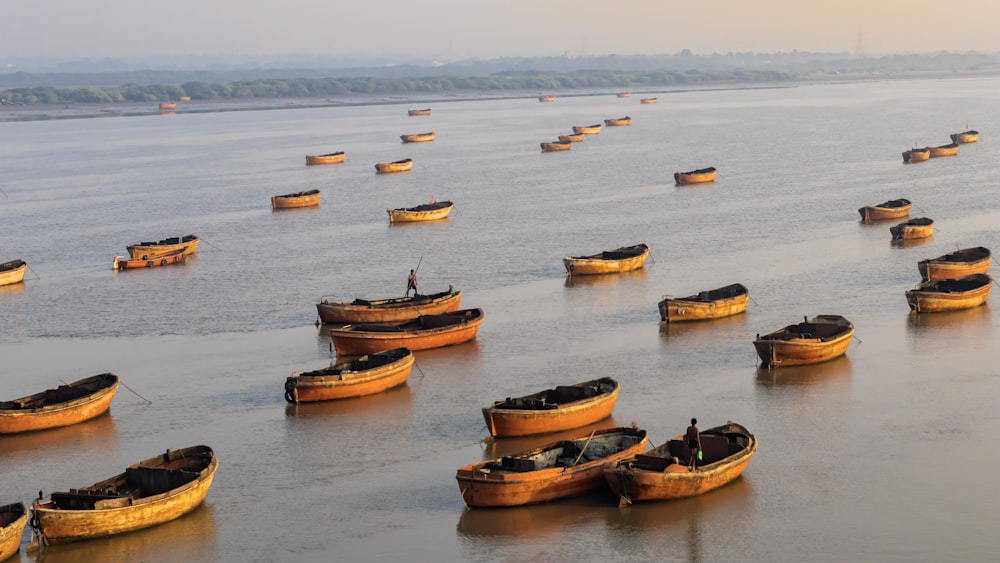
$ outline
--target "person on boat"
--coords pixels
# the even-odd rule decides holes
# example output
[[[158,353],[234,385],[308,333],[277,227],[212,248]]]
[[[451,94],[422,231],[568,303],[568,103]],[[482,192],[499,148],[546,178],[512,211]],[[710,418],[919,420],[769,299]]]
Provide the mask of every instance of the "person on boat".
[[[696,463],[698,459],[701,450],[700,433],[697,427],[697,419],[692,417],[690,426],[686,429],[686,441],[690,452],[689,471],[693,471],[696,467]]]
[[[409,298],[409,293],[412,288],[415,297],[417,294],[417,281],[415,271],[411,268],[408,279],[406,292],[404,296]]]

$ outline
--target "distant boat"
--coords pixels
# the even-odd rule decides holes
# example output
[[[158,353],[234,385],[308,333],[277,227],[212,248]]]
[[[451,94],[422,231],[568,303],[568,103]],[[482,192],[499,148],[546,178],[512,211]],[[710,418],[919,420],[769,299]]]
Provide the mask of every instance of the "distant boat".
[[[341,163],[345,161],[345,154],[342,150],[337,152],[320,155],[305,155],[305,161],[306,165],[319,165]]]
[[[411,134],[405,134],[400,136],[402,142],[407,143],[426,142],[430,142],[434,140],[436,136],[434,132],[425,132],[427,133]]]
[[[189,96],[181,96],[180,98],[179,96],[179,101],[185,102],[190,101],[191,101],[191,97]]]
[[[27,269],[27,265],[25,261],[21,259],[16,259],[0,264],[0,286],[16,284],[22,282]]]
[[[178,103],[174,102],[162,102],[160,103],[159,104],[159,109],[164,110],[169,110],[176,109]]]
[[[567,141],[575,143],[584,141],[586,136],[582,133],[574,133],[570,134],[562,134],[557,138],[561,141]]]
[[[649,254],[649,247],[643,243],[630,246],[622,247],[588,256],[568,256],[563,259],[564,266],[569,275],[587,275],[617,273],[625,272],[642,268]]]
[[[572,128],[574,133],[579,134],[592,135],[601,133],[601,124],[594,124],[587,126],[573,126]]]
[[[553,102],[556,98],[552,96],[542,96],[540,97],[539,98],[539,102]]]
[[[549,142],[540,142],[541,152],[554,152],[570,150],[572,148],[573,142],[568,140],[559,140],[561,141]]]
[[[412,169],[413,163],[412,159],[408,158],[392,162],[384,163],[376,163],[375,166],[377,175],[378,174],[392,173],[410,171]]]
[[[137,259],[146,260],[167,254],[171,254],[179,250],[183,250],[185,254],[189,255],[195,252],[200,242],[200,238],[196,235],[190,234],[184,236],[168,238],[153,242],[138,242],[127,245],[126,249],[132,259]]]
[[[104,373],[13,400],[0,402],[0,434],[7,434],[68,426],[89,420],[106,413],[119,386],[119,377],[110,373]]]
[[[541,434],[581,427],[610,417],[618,396],[620,384],[609,376],[570,385],[561,385],[525,396],[498,401],[482,410],[487,427],[492,436],[502,438]]]
[[[419,109],[413,110],[415,109],[408,110],[408,116],[430,116],[432,111],[429,107],[428,109]]]
[[[931,158],[957,155],[959,151],[959,145],[955,143],[933,147],[929,147],[930,155]]]
[[[653,104],[657,103],[657,98],[653,97],[655,98],[644,98],[640,99],[640,103],[643,104]]]
[[[854,333],[854,325],[844,317],[837,315],[819,315],[800,323],[790,325],[762,336],[758,334],[754,346],[763,366],[774,367],[813,364],[830,360],[843,355],[848,348]]]
[[[665,323],[714,319],[730,316],[742,313],[746,310],[749,297],[748,289],[742,284],[736,283],[720,288],[701,292],[690,296],[678,298],[666,298],[660,301],[658,305],[661,321]]]
[[[913,289],[906,291],[905,295],[909,306],[912,311],[919,313],[950,311],[978,307],[986,301],[992,289],[993,281],[991,277],[985,274],[974,274],[955,279],[947,279],[922,282]]]
[[[953,279],[975,274],[985,274],[989,269],[993,260],[990,250],[982,246],[956,250],[935,258],[918,261],[918,270],[924,280],[935,281],[947,279]]]
[[[453,208],[453,202],[449,201],[438,201],[409,208],[403,208],[387,209],[390,223],[417,222],[434,221],[444,219],[447,217]]]
[[[714,182],[716,178],[717,172],[716,168],[711,167],[685,172],[675,172],[674,177],[676,185],[679,185]]]
[[[321,192],[317,189],[280,195],[271,197],[272,209],[278,209],[309,207],[319,205],[321,197]]]
[[[25,504],[21,501],[0,507],[0,562],[18,553],[24,529],[28,521],[28,510]]]
[[[302,373],[287,378],[284,386],[286,402],[294,403],[311,402],[351,398],[369,395],[385,391],[405,383],[414,363],[413,353],[408,348],[397,348],[340,362],[330,367]]]
[[[953,143],[959,144],[963,144],[974,143],[978,141],[979,132],[974,130],[969,130],[964,132],[951,134],[950,137]]]
[[[891,237],[893,241],[912,239],[926,238],[932,236],[934,227],[934,221],[929,218],[914,218],[906,222],[898,224],[890,228]]]
[[[606,126],[627,126],[631,124],[631,118],[628,116],[626,116],[622,118],[607,119],[606,118],[604,122]]]
[[[330,330],[330,336],[338,356],[369,354],[394,348],[404,347],[416,351],[463,343],[474,339],[484,319],[484,312],[479,308],[432,315],[423,315],[415,319],[399,323],[385,324],[356,324]]]
[[[930,156],[930,148],[926,147],[922,148],[916,148],[907,150],[902,153],[903,162],[908,163],[919,162],[928,160]]]
[[[912,205],[911,201],[904,198],[894,200],[890,200],[876,205],[863,207],[858,209],[862,221],[866,223],[873,221],[889,219],[897,219],[909,215]]]
[[[177,250],[164,254],[145,258],[133,258],[126,256],[115,256],[113,263],[113,270],[119,271],[133,269],[160,267],[185,262],[187,254],[185,246]]]
[[[622,93],[618,93],[615,95],[619,98],[628,98],[632,95],[628,92],[620,92]]]

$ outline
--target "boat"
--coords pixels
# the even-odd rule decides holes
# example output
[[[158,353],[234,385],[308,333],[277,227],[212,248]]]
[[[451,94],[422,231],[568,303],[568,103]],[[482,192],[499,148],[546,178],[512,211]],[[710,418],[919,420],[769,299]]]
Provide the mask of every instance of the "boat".
[[[910,163],[924,161],[928,160],[930,156],[930,148],[925,147],[923,148],[916,148],[907,150],[902,153],[903,161],[905,163]]]
[[[427,116],[431,115],[431,109],[414,109],[408,110],[408,116]]]
[[[384,163],[376,163],[375,166],[377,174],[411,171],[413,163],[412,159],[408,158],[392,162]]]
[[[321,192],[317,189],[280,195],[271,197],[272,209],[278,209],[309,207],[319,205],[321,197]]]
[[[866,223],[879,220],[896,219],[909,215],[912,205],[911,201],[904,198],[890,200],[876,205],[863,207],[858,209],[862,222]]]
[[[622,92],[616,94],[616,97],[621,98],[628,98],[632,95],[628,92]]]
[[[742,313],[746,310],[749,297],[748,289],[743,284],[735,283],[723,287],[680,298],[665,297],[658,305],[661,322],[665,323],[714,319],[726,317]]]
[[[800,323],[791,325],[762,336],[758,334],[754,343],[755,349],[764,367],[779,367],[820,363],[841,356],[846,352],[854,333],[854,325],[844,317],[837,315],[819,315]]]
[[[178,98],[178,100],[184,102],[191,101],[191,97],[189,96],[182,96]]]
[[[113,270],[120,271],[129,269],[148,268],[171,265],[185,262],[187,254],[185,246],[180,249],[166,254],[161,254],[154,257],[141,258],[132,258],[128,256],[115,256],[113,263]]]
[[[521,397],[504,399],[482,409],[487,428],[492,436],[500,438],[535,435],[578,428],[604,419],[610,416],[618,397],[620,384],[609,376],[565,386],[559,386]]]
[[[959,145],[955,142],[948,144],[935,147],[929,147],[929,155],[931,158],[957,155],[959,151]]]
[[[159,103],[159,109],[164,110],[171,110],[176,109],[177,105],[176,102],[163,102]]]
[[[397,348],[341,362],[327,368],[302,373],[287,378],[284,387],[285,391],[284,396],[289,403],[313,402],[358,397],[382,392],[405,383],[414,363],[413,353],[408,348]]]
[[[553,102],[556,98],[552,96],[542,96],[540,97],[539,98],[539,102]]]
[[[700,169],[685,172],[674,172],[675,184],[680,185],[702,183],[714,182],[716,178],[717,172],[716,168],[712,167]]]
[[[167,254],[171,254],[179,250],[183,250],[185,254],[189,255],[195,252],[200,242],[199,236],[192,234],[183,236],[168,238],[153,242],[139,242],[130,244],[125,247],[131,259],[139,259],[146,260]]]
[[[341,151],[331,153],[319,155],[305,155],[305,161],[306,165],[321,165],[339,163],[345,162],[345,153]]]
[[[0,507],[0,561],[6,560],[19,552],[19,548],[25,526],[28,521],[28,510],[24,502],[17,502]]]
[[[643,243],[631,246],[623,247],[589,256],[568,256],[563,259],[564,267],[569,275],[589,275],[625,272],[642,268],[649,254],[649,247]]]
[[[567,141],[575,143],[578,142],[582,142],[585,138],[585,134],[581,133],[573,133],[571,134],[560,134],[557,138],[561,141]]]
[[[430,142],[434,140],[436,136],[434,132],[425,132],[427,133],[411,134],[405,134],[400,136],[403,143],[422,142]]]
[[[917,313],[939,312],[973,308],[982,305],[988,298],[992,288],[993,282],[992,278],[985,274],[974,274],[955,279],[947,279],[923,282],[913,289],[906,291],[905,295],[910,309]]]
[[[655,98],[641,98],[640,101],[641,104],[654,104],[658,102],[657,98],[653,97]]]
[[[935,258],[918,261],[918,270],[924,280],[933,281],[958,278],[975,274],[985,274],[990,268],[992,261],[991,251],[983,246],[956,250]]]
[[[323,324],[384,323],[400,322],[417,318],[423,315],[439,314],[459,310],[462,292],[449,287],[447,291],[428,295],[415,295],[407,297],[372,300],[356,299],[352,302],[329,301],[327,296],[323,296],[317,306],[319,318]]]
[[[390,223],[435,221],[447,218],[453,207],[453,202],[449,201],[438,201],[407,208],[403,208],[387,209]]]
[[[98,538],[155,526],[178,518],[194,509],[202,503],[211,485],[218,466],[218,460],[211,448],[199,445],[166,452],[130,466],[122,473],[87,487],[51,493],[46,501],[42,495],[32,503],[32,520],[44,545]]]
[[[370,354],[395,348],[404,347],[417,351],[463,343],[474,339],[484,319],[483,309],[476,308],[438,314],[422,315],[414,319],[396,323],[378,324],[352,324],[330,330],[330,336],[338,356]]]
[[[595,430],[591,433],[502,457],[463,466],[457,470],[456,477],[463,500],[470,507],[516,506],[539,503],[588,493],[604,486],[603,470],[606,465],[641,454],[649,444],[646,432],[633,426]]]
[[[958,144],[963,144],[974,143],[978,141],[979,132],[975,130],[968,130],[963,132],[951,134],[950,137],[953,143]]]
[[[590,135],[599,134],[601,130],[601,124],[595,124],[587,126],[572,126],[573,133],[580,134]]]
[[[119,384],[119,377],[111,373],[104,373],[13,400],[0,402],[0,434],[9,434],[61,427],[83,422],[101,415],[108,411]]]
[[[569,140],[550,142],[540,142],[541,152],[553,152],[570,150],[572,148],[573,142]]]
[[[0,264],[0,286],[10,285],[23,282],[24,277],[27,270],[27,265],[25,261],[21,259],[16,259]]]
[[[631,124],[631,118],[628,116],[621,118],[609,119],[605,119],[604,122],[606,126],[627,126]]]
[[[934,224],[933,220],[928,218],[915,218],[905,222],[894,226],[890,228],[890,232],[894,241],[913,239],[926,238],[932,236],[933,232]]]
[[[699,495],[719,488],[739,478],[759,447],[754,435],[741,425],[730,421],[724,425],[707,429],[700,432],[702,458],[697,463],[694,471],[689,471],[690,452],[682,434],[649,451],[618,462],[604,469],[603,475],[612,492],[620,498],[620,506],[640,501],[673,500]]]

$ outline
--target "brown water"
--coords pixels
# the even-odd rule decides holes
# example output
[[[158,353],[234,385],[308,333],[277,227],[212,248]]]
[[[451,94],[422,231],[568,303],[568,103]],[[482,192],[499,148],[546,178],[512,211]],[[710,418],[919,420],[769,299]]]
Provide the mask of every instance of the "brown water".
[[[220,457],[220,470],[202,508],[174,522],[144,531],[20,555],[22,561],[355,561],[414,560],[923,561],[994,560],[1000,523],[997,313],[989,306],[951,314],[912,316],[902,293],[918,281],[916,261],[965,246],[1000,248],[1000,148],[987,126],[1000,121],[997,79],[830,84],[779,89],[660,93],[657,106],[608,96],[436,103],[432,117],[406,117],[406,105],[1,123],[0,260],[22,257],[32,266],[24,286],[0,289],[0,389],[8,399],[109,370],[149,403],[122,387],[108,416],[74,427],[0,439],[0,504],[95,482],[168,448],[209,444]],[[465,510],[453,475],[460,465],[550,442],[559,435],[488,443],[480,409],[491,401],[606,375],[619,379],[623,388],[612,418],[594,427],[639,423],[657,444],[681,432],[694,415],[704,428],[732,420],[748,426],[762,445],[742,478],[719,491],[688,500],[620,508],[610,494],[505,510]],[[284,377],[330,363],[328,329],[313,326],[319,296],[378,298],[402,294],[408,270],[419,264],[420,290],[462,289],[464,307],[483,307],[487,317],[476,341],[419,353],[409,384],[375,397],[291,407],[282,399]],[[819,313],[844,315],[857,326],[857,339],[842,359],[810,367],[760,370],[751,344],[754,336]],[[656,304],[664,294],[685,295],[739,281],[749,287],[753,301],[745,315],[711,323],[659,327]],[[917,245],[891,246],[887,224],[860,225],[856,208],[904,196],[939,226],[932,240]],[[110,264],[127,243],[191,233],[206,241],[185,265],[114,274]],[[643,242],[654,256],[643,271],[621,276],[566,280],[560,259]],[[434,224],[389,226],[384,209],[425,203],[432,196],[457,202],[450,220]],[[967,124],[983,132],[980,143],[962,146],[959,156],[903,166],[900,153],[911,146],[940,145]],[[567,152],[540,154],[537,145],[571,128],[625,115],[634,118],[630,127],[607,128]],[[324,191],[319,208],[271,212],[269,196],[315,188]],[[671,173],[708,166],[721,171],[715,184],[675,188]],[[417,163],[410,174],[374,175],[373,163],[410,157]],[[304,154],[346,150],[343,165],[305,167]],[[399,134],[436,131],[435,142],[402,146]]]

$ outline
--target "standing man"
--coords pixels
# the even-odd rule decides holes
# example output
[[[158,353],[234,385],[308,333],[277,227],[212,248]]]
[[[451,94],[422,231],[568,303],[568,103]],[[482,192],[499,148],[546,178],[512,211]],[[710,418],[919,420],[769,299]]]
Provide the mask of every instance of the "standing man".
[[[697,427],[697,419],[692,417],[690,426],[686,429],[686,441],[690,451],[689,472],[694,471],[701,447],[700,438],[700,433]]]
[[[412,288],[415,297],[417,294],[417,283],[415,271],[411,268],[407,283],[407,288],[404,297],[409,297],[409,293]]]

